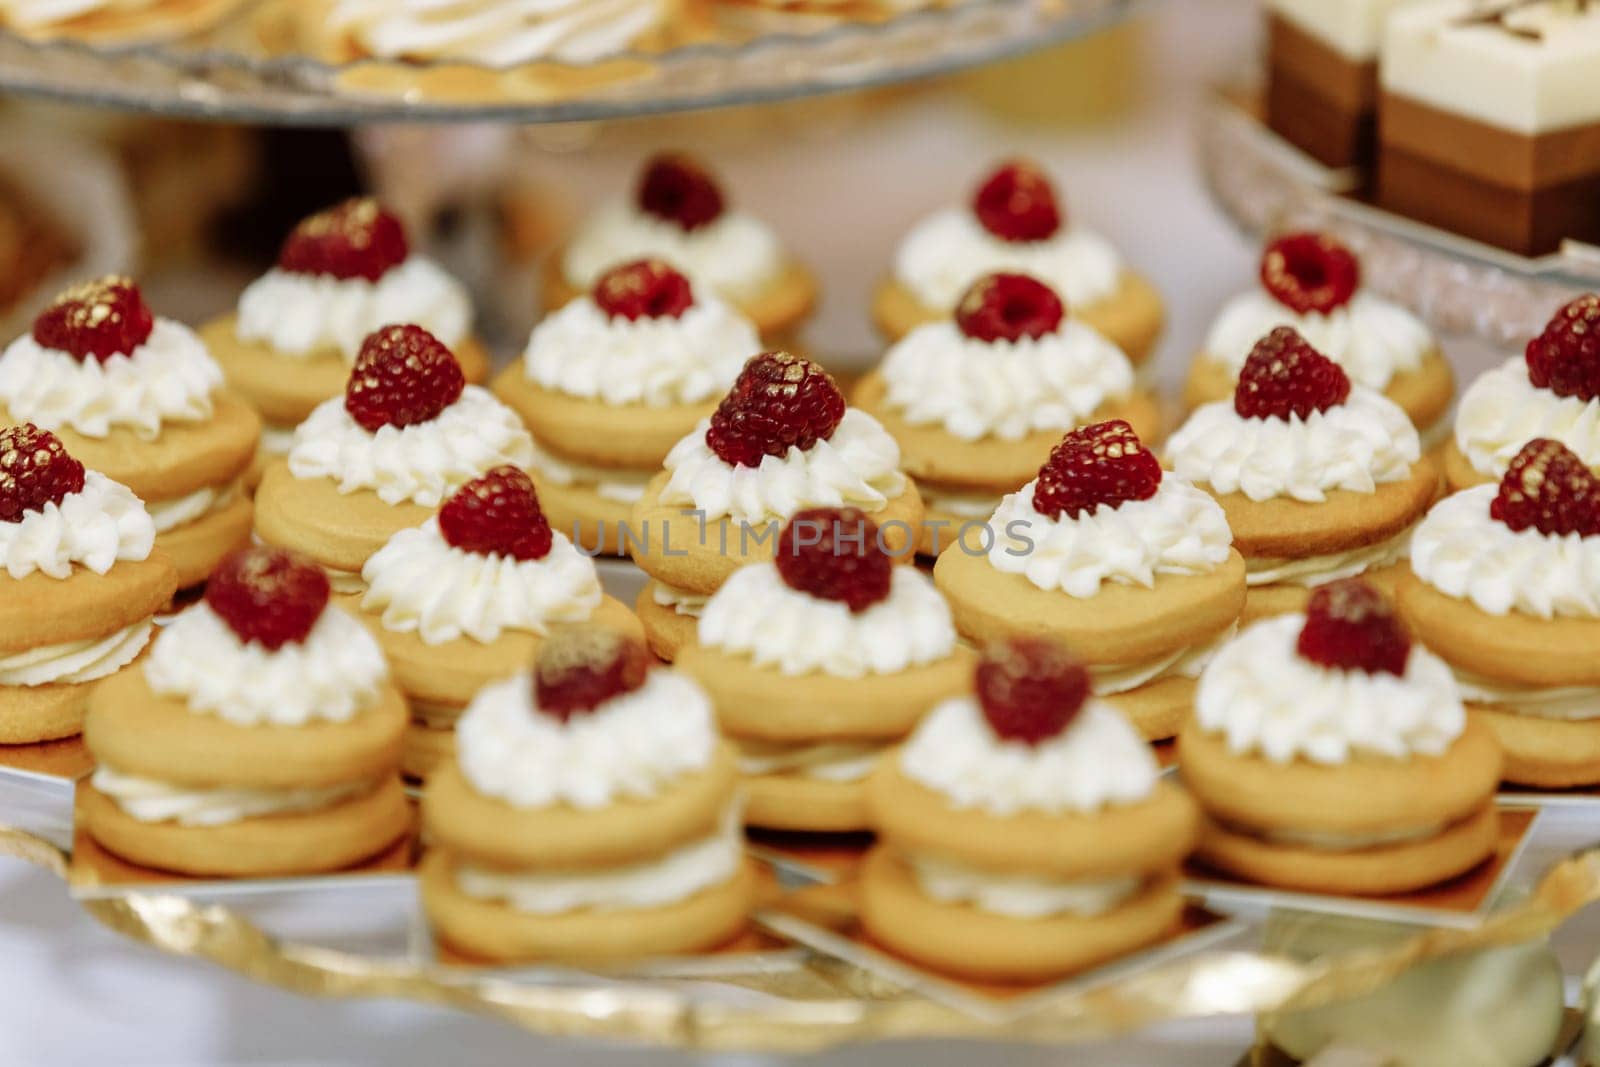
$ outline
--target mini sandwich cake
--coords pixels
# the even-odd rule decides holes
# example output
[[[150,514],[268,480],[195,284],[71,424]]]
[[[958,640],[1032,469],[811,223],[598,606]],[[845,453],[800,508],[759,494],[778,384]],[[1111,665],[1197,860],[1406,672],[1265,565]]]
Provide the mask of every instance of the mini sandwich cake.
[[[1001,165],[981,183],[968,206],[946,208],[919,222],[899,247],[891,276],[879,285],[874,301],[874,319],[882,335],[895,342],[922,324],[950,317],[969,288],[982,277],[996,273],[1024,273],[1048,285],[1071,308],[1074,317],[1107,338],[1138,366],[1150,357],[1166,320],[1163,302],[1148,281],[1128,268],[1111,243],[1081,225],[1069,225],[1049,177],[1035,164],[1017,159]]]
[[[198,336],[173,320],[153,316],[136,285],[124,277],[107,277],[67,290],[37,318],[30,333],[14,341],[0,356],[0,424],[29,421],[56,434],[73,457],[132,490],[144,503],[157,528],[157,544],[179,570],[180,588],[199,584],[224,555],[249,539],[252,510],[240,483],[259,442],[260,422],[245,404],[222,388],[222,374]]]
[[[1499,482],[1522,447],[1535,437],[1559,440],[1591,468],[1600,470],[1600,294],[1591,293],[1576,299],[1557,312],[1541,335],[1531,339],[1522,358],[1513,358],[1477,378],[1462,396],[1453,439],[1442,452],[1448,487],[1457,491],[1476,485]]]
[[[1600,784],[1600,526],[1600,479],[1560,442],[1538,438],[1520,451],[1499,485],[1475,486],[1440,501],[1416,530],[1410,576],[1400,584],[1399,607],[1421,640],[1451,663],[1474,719],[1493,731],[1506,753],[1505,780],[1548,789]]]
[[[1195,680],[1214,646],[1231,634],[1245,602],[1245,562],[1231,547],[1232,538],[1221,506],[1181,476],[1166,473],[1126,423],[1113,421],[1074,430],[1065,436],[1031,482],[1005,499],[984,527],[984,537],[965,537],[941,556],[934,570],[935,583],[949,600],[958,630],[975,642],[1042,636],[1064,643],[1086,661],[1095,691],[1125,714],[1148,740],[1173,737],[1192,704]]]
[[[762,349],[756,330],[738,311],[713,293],[695,290],[685,277],[661,260],[642,260],[607,271],[596,284],[591,295],[574,300],[552,314],[534,330],[521,361],[500,373],[493,391],[521,415],[536,439],[533,465],[545,510],[557,527],[591,550],[621,554],[621,528],[674,444],[712,413],[751,355]]]
[[[962,525],[987,518],[1003,496],[1030,479],[1063,432],[1083,423],[1116,418],[1129,422],[1141,436],[1154,440],[1161,424],[1159,404],[1150,393],[1136,389],[1133,368],[1121,351],[1093,329],[1070,317],[1060,298],[1045,284],[1025,275],[995,273],[977,282],[960,301],[954,318],[921,325],[891,348],[879,369],[864,377],[854,393],[855,403],[878,419],[900,444],[905,470],[915,478],[928,510],[919,552],[933,557],[954,541]]]
[[[1490,730],[1467,717],[1449,666],[1420,646],[1415,648],[1389,602],[1371,585],[1357,578],[1320,587],[1306,612],[1258,622],[1219,652],[1201,678],[1195,713],[1179,740],[1180,773],[1206,815],[1198,855],[1206,864],[1250,881],[1314,893],[1388,895],[1419,890],[1465,873],[1493,855],[1499,837],[1494,797],[1503,758]]]
[[[318,566],[281,550],[251,547],[226,558],[208,583],[204,600],[166,626],[143,665],[102,683],[91,696],[84,737],[99,766],[78,800],[86,831],[105,849],[142,866],[198,876],[272,876],[340,870],[382,852],[410,829],[412,818],[397,771],[407,718],[404,700],[391,683],[380,647],[358,621],[329,603],[329,584]]]
[[[245,288],[235,311],[210,322],[201,332],[233,389],[260,414],[265,424],[255,481],[266,462],[289,451],[294,429],[321,403],[340,394],[366,337],[388,324],[403,322],[422,326],[455,352],[468,382],[483,383],[489,372],[488,353],[471,337],[472,305],[466,289],[430,259],[411,252],[403,224],[371,198],[352,199],[303,220],[284,241],[276,266]]]
[[[606,205],[584,222],[570,241],[551,258],[545,285],[547,306],[557,307],[592,291],[599,279],[614,267],[646,258],[659,258],[688,276],[698,293],[715,293],[738,309],[770,344],[790,340],[815,306],[818,286],[809,271],[790,255],[766,222],[731,208],[716,180],[698,161],[680,153],[666,153],[651,159],[644,169],[632,200]]]
[[[900,449],[891,435],[867,412],[850,408],[831,377],[817,365],[786,353],[771,352],[752,357],[714,413],[674,446],[630,515],[627,550],[651,579],[635,605],[653,650],[666,660],[694,638],[696,620],[709,597],[743,564],[773,559],[782,525],[798,511],[816,507],[856,507],[872,518],[891,554],[908,563],[913,556],[924,508],[913,482],[900,469]]]
[[[481,691],[458,726],[458,758],[430,779],[423,800],[425,828],[435,846],[421,864],[421,898],[438,940],[463,954],[490,961],[638,959],[703,951],[729,942],[743,930],[753,903],[755,884],[741,831],[735,755],[717,736],[709,699],[689,677],[658,666],[638,641],[602,627],[571,627],[545,641],[532,668]]]
[[[1420,438],[1403,410],[1382,395],[1352,382],[1339,366],[1316,351],[1292,328],[1280,327],[1258,343],[1245,364],[1232,401],[1203,405],[1173,436],[1166,449],[1170,468],[1211,492],[1225,510],[1236,547],[1246,561],[1250,589],[1244,621],[1303,610],[1313,587],[1364,573],[1389,590],[1402,571],[1411,531],[1435,498],[1439,483],[1436,463],[1421,454]]]
[[[366,338],[342,396],[323,401],[297,429],[288,455],[268,465],[256,497],[258,538],[302,553],[325,567],[338,593],[362,592],[361,571],[367,560],[398,532],[423,524],[453,491],[502,464],[526,469],[533,457],[533,444],[517,415],[481,387],[466,385],[461,367],[449,349],[420,326],[388,326]]]
[[[66,3],[55,0],[0,0],[0,26],[25,37],[48,40],[64,38],[104,45],[121,45],[168,40],[198,33],[216,25],[241,4],[242,0],[76,0]]]
[[[796,514],[782,531],[775,561],[740,568],[709,600],[698,626],[698,643],[684,648],[677,663],[709,692],[723,730],[738,750],[748,825],[777,830],[844,832],[870,829],[865,782],[889,747],[904,739],[927,711],[969,684],[973,657],[959,645],[949,610],[929,578],[914,567],[896,566],[878,542],[878,526],[855,509],[810,509]]]
[[[880,763],[869,784],[870,806],[881,844],[867,856],[862,874],[861,920],[869,936],[897,953],[941,971],[988,981],[1043,981],[1110,960],[1156,941],[1176,929],[1183,907],[1177,868],[1195,843],[1196,807],[1178,787],[1162,781],[1149,748],[1115,709],[1089,695],[1088,671],[1058,644],[1039,638],[997,642],[986,649],[966,692],[937,706],[901,751]]]
[[[1184,398],[1190,408],[1231,398],[1241,370],[1258,341],[1280,327],[1292,327],[1318,351],[1341,366],[1353,383],[1382,393],[1404,410],[1429,448],[1448,437],[1448,413],[1454,393],[1454,375],[1430,329],[1408,311],[1362,287],[1359,260],[1342,243],[1323,233],[1297,233],[1278,238],[1267,246],[1260,265],[1260,287],[1232,299],[1221,311],[1190,371]]]
[[[530,476],[514,467],[503,465],[468,483],[447,500],[437,515],[419,526],[396,533],[362,568],[366,594],[348,597],[349,606],[368,622],[392,666],[398,686],[408,699],[413,719],[402,768],[408,776],[423,778],[454,755],[454,725],[478,689],[524,668],[553,627],[592,621],[642,640],[644,635],[634,614],[620,602],[603,595],[595,565],[545,519]]]
[[[153,616],[167,605],[178,586],[176,569],[155,545],[155,524],[130,490],[73,459],[54,435],[28,424],[0,429],[0,745],[27,744],[74,736],[80,732],[90,691],[98,680],[128,669],[148,644],[154,628]]]

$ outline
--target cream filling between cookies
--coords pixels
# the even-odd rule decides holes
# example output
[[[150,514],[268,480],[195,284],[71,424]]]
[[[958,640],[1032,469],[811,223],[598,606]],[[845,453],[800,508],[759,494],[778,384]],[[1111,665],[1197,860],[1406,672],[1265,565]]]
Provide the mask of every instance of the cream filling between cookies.
[[[297,425],[269,424],[263,423],[259,444],[260,450],[273,456],[286,456],[292,449]]]
[[[1491,679],[1458,668],[1453,668],[1463,700],[1475,704],[1486,704],[1504,708],[1529,716],[1566,721],[1589,721],[1600,719],[1600,686],[1543,687],[1523,685]]]
[[[796,776],[820,781],[846,784],[864,781],[875,769],[881,757],[890,746],[886,743],[829,741],[810,743],[767,742],[750,739],[735,739],[740,773],[747,776]]]
[[[1207,664],[1221,647],[1236,636],[1238,628],[1237,623],[1231,625],[1211,641],[1182,648],[1137,664],[1121,665],[1090,665],[1089,670],[1093,692],[1102,695],[1114,695],[1128,692],[1149,684],[1172,677],[1198,678]]]
[[[1227,828],[1232,832],[1274,845],[1305,848],[1317,851],[1341,852],[1406,844],[1427,840],[1437,836],[1447,829],[1447,823],[1434,823],[1426,825],[1360,833],[1344,833],[1325,831],[1305,831],[1285,829],[1264,830],[1231,825]]]
[[[746,847],[742,830],[742,812],[738,805],[730,805],[723,813],[716,831],[709,837],[689,843],[661,857],[627,865],[589,871],[502,871],[463,863],[456,868],[457,888],[469,897],[503,903],[513,910],[549,916],[581,910],[615,911],[661,907],[681,902],[709,889],[728,883],[739,873]]]
[[[1069,881],[1034,875],[1005,874],[983,871],[943,859],[913,855],[907,859],[917,885],[926,897],[944,903],[970,905],[983,912],[1009,918],[1034,920],[1066,915],[1089,918],[1107,914],[1138,893],[1145,879],[1135,876],[1099,880]]]
[[[413,722],[428,729],[452,731],[466,710],[463,706],[420,700],[408,697],[408,704]]]
[[[652,600],[661,607],[670,607],[679,615],[698,619],[703,613],[710,596],[691,592],[656,581],[651,586]]]
[[[644,497],[649,482],[659,471],[649,470],[592,466],[557,457],[536,441],[530,465],[533,472],[553,483],[565,487],[575,486],[591,490],[604,499],[631,505]]]
[[[44,646],[20,652],[0,654],[0,686],[37,686],[49,684],[79,684],[107,677],[133,661],[149,642],[154,626],[154,619],[144,619],[105,637]]]
[[[1414,525],[1393,537],[1373,544],[1341,552],[1293,559],[1270,557],[1246,558],[1246,583],[1252,587],[1278,584],[1302,586],[1312,588],[1393,565],[1408,558]]]
[[[221,510],[233,502],[239,491],[239,483],[232,482],[217,486],[207,486],[181,497],[169,500],[147,503],[146,507],[158,533],[165,533],[200,520]]]
[[[126,814],[142,823],[173,822],[183,826],[214,827],[266,816],[319,811],[372,791],[380,782],[367,780],[324,787],[275,789],[230,787],[203,789],[172,784],[124,773],[103,765],[91,777],[91,785],[114,802]]]
[[[969,519],[980,522],[991,516],[1001,503],[1004,494],[990,493],[945,488],[936,484],[918,481],[916,486],[929,512],[939,512],[962,519]],[[960,527],[946,527],[939,530],[939,545],[944,546],[953,544],[960,531]]]
[[[361,573],[323,566],[323,570],[329,581],[331,592],[336,595],[364,595],[367,591],[368,585]]]

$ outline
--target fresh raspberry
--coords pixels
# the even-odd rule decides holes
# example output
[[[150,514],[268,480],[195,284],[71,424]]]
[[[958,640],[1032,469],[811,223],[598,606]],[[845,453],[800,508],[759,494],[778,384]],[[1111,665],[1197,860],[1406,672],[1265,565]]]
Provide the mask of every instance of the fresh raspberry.
[[[713,415],[705,438],[709,448],[729,464],[757,468],[765,456],[784,456],[792,446],[805,450],[830,437],[845,414],[846,401],[831,376],[814,362],[783,352],[766,352],[748,361],[732,388]]]
[[[984,648],[975,676],[976,693],[986,720],[999,738],[1036,746],[1058,736],[1074,721],[1090,692],[1089,671],[1058,642],[1042,638],[1018,638],[994,642]]]
[[[282,246],[278,261],[279,268],[292,273],[330,276],[340,279],[362,279],[375,282],[408,258],[409,246],[403,223],[371,198],[354,198],[306,218],[293,229]]]
[[[1016,342],[1024,338],[1036,339],[1059,330],[1065,316],[1064,304],[1051,288],[1026,274],[998,273],[984,277],[972,285],[958,303],[955,317],[957,326],[965,337],[989,343],[1000,341]]]
[[[358,424],[373,433],[384,426],[405,427],[433,420],[461,396],[466,383],[458,361],[446,346],[424,329],[415,325],[387,325],[366,338],[353,366],[346,388],[345,408]]]
[[[1356,577],[1320,586],[1311,596],[1305,623],[1298,638],[1297,651],[1302,658],[1327,668],[1404,675],[1412,641],[1390,602],[1373,586]]]
[[[1031,161],[1014,160],[1002,164],[982,183],[974,197],[972,208],[979,222],[989,233],[1007,242],[1020,243],[1046,240],[1058,232],[1063,222],[1054,186],[1043,170]]]
[[[1294,328],[1285,326],[1276,329],[1256,344],[1241,371],[1234,397],[1234,411],[1243,418],[1307,418],[1314,412],[1323,412],[1345,402],[1352,388],[1349,378],[1340,366],[1318,352]]]
[[[863,512],[855,508],[817,508],[797,512],[781,530],[775,561],[779,575],[789,587],[820,599],[842,602],[856,615],[887,598],[890,592],[893,562],[879,543],[879,527]]]
[[[149,338],[154,326],[154,318],[136,284],[125,276],[107,276],[67,289],[35,319],[32,334],[35,342],[46,348],[67,353],[80,361],[93,358],[103,363],[116,355],[130,355]]]
[[[723,193],[710,173],[694,158],[682,153],[664,153],[653,158],[645,169],[638,189],[637,204],[642,212],[678,226],[685,231],[692,232],[717,220],[724,213],[725,205]]]
[[[1531,383],[1537,387],[1549,389],[1560,396],[1592,401],[1600,396],[1600,294],[1589,293],[1564,306],[1549,323],[1541,335],[1530,341],[1525,356]]]
[[[556,630],[540,645],[534,668],[536,710],[565,723],[577,715],[593,712],[604,702],[641,688],[652,665],[651,655],[641,642],[601,625],[579,625]]]
[[[1318,233],[1296,233],[1279,238],[1268,245],[1261,260],[1260,279],[1265,288],[1279,303],[1299,314],[1311,312],[1327,314],[1345,305],[1352,299],[1360,284],[1360,265],[1354,254],[1334,237]]]
[[[272,652],[287,644],[303,642],[321,616],[331,594],[328,578],[320,566],[288,550],[264,546],[252,546],[231,553],[215,569],[206,585],[205,602],[222,619],[242,642],[256,642]]]
[[[446,501],[438,514],[439,527],[447,543],[464,551],[482,555],[501,555],[524,561],[542,559],[550,552],[553,541],[551,528],[539,504],[534,484],[527,474],[514,466],[503,465],[466,484]]]
[[[1164,474],[1156,457],[1144,446],[1130,425],[1122,420],[1112,420],[1075,429],[1064,436],[1041,469],[1033,493],[1033,507],[1041,514],[1051,518],[1076,518],[1104,504],[1116,508],[1126,502],[1152,498],[1158,490]]]
[[[593,298],[597,306],[609,317],[621,317],[633,322],[640,319],[679,318],[694,304],[692,288],[686,277],[659,259],[645,259],[614,268],[603,275],[594,286]]]
[[[1540,438],[1529,442],[1512,461],[1490,510],[1490,516],[1517,532],[1533,528],[1546,535],[1591,537],[1600,536],[1600,480],[1578,456],[1558,441]]]
[[[84,465],[69,455],[57,436],[30,423],[0,429],[0,522],[19,523],[28,512],[41,510],[48,504],[58,504],[67,496],[82,490],[85,482]]]

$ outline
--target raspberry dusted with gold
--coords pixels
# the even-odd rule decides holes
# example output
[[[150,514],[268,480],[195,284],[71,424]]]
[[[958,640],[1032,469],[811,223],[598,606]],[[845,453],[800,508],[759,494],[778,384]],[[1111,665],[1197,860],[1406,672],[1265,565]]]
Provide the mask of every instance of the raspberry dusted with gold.
[[[637,321],[642,319],[679,318],[695,303],[689,279],[660,259],[644,259],[611,269],[599,278],[592,291],[595,304],[609,317]]]
[[[1340,365],[1315,350],[1294,328],[1285,326],[1276,329],[1256,344],[1241,370],[1234,397],[1234,410],[1243,418],[1307,419],[1313,413],[1326,411],[1345,402],[1349,396],[1352,384]]]
[[[534,667],[536,710],[566,723],[579,714],[592,713],[603,703],[640,688],[644,683],[654,659],[641,642],[603,626],[583,625],[558,629],[540,645]]]
[[[831,437],[845,414],[846,400],[829,373],[810,361],[784,352],[767,352],[751,358],[713,415],[706,436],[707,445],[719,457],[733,466],[758,467],[766,456],[784,457],[791,447],[806,450]]]
[[[653,158],[646,167],[638,187],[637,204],[642,212],[691,232],[715,222],[725,211],[724,196],[718,184],[705,167],[692,157],[681,153],[664,153]]]
[[[534,484],[527,474],[514,466],[502,465],[467,483],[448,499],[439,512],[438,522],[441,533],[448,544],[464,551],[481,555],[500,555],[523,561],[543,559],[550,551],[554,540],[551,528],[539,504]]]
[[[461,367],[449,349],[425,329],[414,325],[394,325],[380,329],[365,339],[353,367],[346,387],[345,409],[358,424],[372,433],[387,425],[399,428],[431,421],[460,398],[466,383]]]
[[[1404,675],[1411,648],[1411,639],[1390,601],[1372,585],[1358,578],[1350,578],[1316,588],[1310,599],[1306,620],[1297,641],[1297,653],[1308,661],[1335,670],[1359,670],[1369,674],[1386,673],[1398,676]]]
[[[1004,241],[1015,243],[1037,242],[1052,238],[1062,227],[1062,215],[1054,187],[1045,172],[1029,160],[1014,160],[1001,165],[981,184],[974,197],[972,209],[980,224],[992,235]]]
[[[1065,317],[1065,307],[1058,295],[1047,285],[1027,275],[1011,273],[996,273],[980,279],[969,288],[957,305],[955,319],[958,329],[966,337],[988,343],[1040,338],[1058,331]]]
[[[1285,235],[1267,245],[1260,264],[1260,279],[1269,294],[1281,304],[1300,315],[1310,312],[1328,314],[1349,303],[1360,286],[1360,265],[1354,253],[1336,239],[1326,234],[1305,232]]]
[[[800,511],[791,518],[780,533],[775,562],[780,577],[791,588],[818,598],[845,603],[852,613],[860,613],[890,596],[893,561],[880,543],[878,526],[864,512],[854,508],[818,508]]]
[[[1040,470],[1033,494],[1033,508],[1045,517],[1075,519],[1104,505],[1115,508],[1126,502],[1149,499],[1159,490],[1163,475],[1158,459],[1144,446],[1130,425],[1122,420],[1113,420],[1074,429],[1056,446]]]
[[[1560,396],[1592,401],[1600,397],[1600,294],[1590,293],[1571,301],[1555,315],[1542,333],[1528,344],[1525,357],[1531,383],[1540,388],[1546,388]]]
[[[277,651],[286,644],[303,642],[322,615],[330,596],[329,580],[320,566],[295,553],[274,547],[254,546],[236,551],[223,559],[206,584],[205,602],[243,642],[260,644],[269,651]]]
[[[1090,694],[1089,670],[1058,642],[1043,638],[1016,638],[989,643],[983,651],[975,676],[976,694],[984,716],[994,733],[1001,739],[1037,746],[1062,734],[1076,718]]]
[[[1561,537],[1576,535],[1587,538],[1600,536],[1600,478],[1586,466],[1578,456],[1558,441],[1548,439],[1535,439],[1523,447],[1509,467],[1490,510],[1491,517],[1515,531],[1534,529],[1544,535]]]
[[[107,276],[66,289],[35,319],[32,332],[33,340],[44,348],[67,353],[80,361],[92,358],[104,362],[117,355],[129,355],[146,342],[154,329],[154,318],[137,285],[125,276]]]
[[[408,258],[409,245],[403,224],[371,198],[354,198],[306,218],[291,231],[280,251],[278,266],[285,271],[301,274],[330,276],[341,280],[360,279],[375,282]]]
[[[85,482],[85,469],[82,463],[71,457],[55,435],[30,423],[0,429],[0,522],[18,523],[30,512],[39,511],[49,504],[60,504],[64,497],[83,490]]]

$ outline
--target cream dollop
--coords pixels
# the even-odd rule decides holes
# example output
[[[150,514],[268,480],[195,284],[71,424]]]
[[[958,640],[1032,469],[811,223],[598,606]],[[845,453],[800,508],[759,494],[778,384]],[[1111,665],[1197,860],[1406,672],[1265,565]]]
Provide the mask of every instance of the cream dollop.
[[[1382,395],[1364,387],[1354,385],[1346,402],[1323,411],[1315,411],[1307,418],[1243,418],[1236,413],[1232,400],[1204,405],[1173,435],[1166,448],[1172,470],[1197,483],[1206,483],[1218,494],[1242,493],[1254,502],[1285,497],[1305,502],[1322,502],[1333,489],[1372,494],[1378,485],[1406,479],[1422,453],[1418,434],[1403,410]]]
[[[1024,273],[1046,283],[1065,299],[1069,309],[1089,307],[1114,295],[1123,281],[1124,264],[1116,249],[1103,237],[1077,225],[1043,241],[1009,243],[987,232],[968,209],[950,208],[931,215],[912,229],[899,248],[895,264],[895,277],[928,308],[953,309],[969,286],[981,277],[996,272]]]
[[[68,353],[43,347],[28,333],[14,341],[0,357],[0,402],[15,420],[32,422],[50,431],[67,427],[89,438],[105,438],[115,428],[128,427],[144,440],[157,438],[163,424],[205,421],[213,415],[213,395],[223,384],[223,374],[196,333],[173,320],[157,318],[149,338],[131,353],[115,355],[104,361],[93,358],[79,360]]]
[[[1439,501],[1419,525],[1411,543],[1411,567],[1419,579],[1448,596],[1468,601],[1489,615],[1504,616],[1514,611],[1539,618],[1600,618],[1600,537],[1550,536],[1530,527],[1519,532],[1492,518],[1489,511],[1498,493],[1497,484],[1476,486]]]
[[[1397,374],[1418,370],[1426,356],[1437,349],[1437,343],[1427,326],[1405,308],[1362,290],[1348,303],[1327,314],[1316,312],[1296,313],[1259,288],[1235,297],[1226,305],[1209,332],[1202,357],[1226,367],[1236,379],[1255,345],[1278,327],[1292,326],[1319,352],[1340,365],[1354,383],[1382,392]]]
[[[367,585],[362,610],[379,615],[385,629],[402,633],[415,632],[425,644],[438,645],[465,637],[488,645],[510,629],[543,636],[553,624],[579,622],[589,618],[603,597],[594,561],[580,552],[565,535],[554,531],[550,553],[538,560],[522,560],[500,554],[486,555],[455,548],[444,539],[435,516],[416,528],[399,531],[366,562],[361,575]]]
[[[431,260],[414,254],[373,282],[361,277],[348,279],[274,269],[252,282],[240,296],[236,332],[241,341],[263,344],[280,355],[306,358],[332,349],[353,362],[367,336],[386,325],[403,322],[422,326],[449,347],[467,340],[472,324],[472,304],[465,287]]]
[[[20,580],[37,571],[56,579],[67,579],[77,564],[103,576],[119,561],[137,562],[149,558],[157,528],[141,501],[127,487],[89,469],[82,490],[67,495],[58,503],[46,503],[42,508],[25,512],[19,522],[0,522],[0,564],[11,578]]]
[[[555,311],[534,329],[523,355],[525,377],[545,389],[614,406],[638,404],[654,407],[695,404],[726,394],[748,359],[763,349],[755,328],[728,304],[712,293],[695,293],[695,303],[679,317],[643,318],[636,320],[608,316],[587,295]]]
[[[463,60],[492,67],[507,67],[539,60],[586,63],[626,51],[637,39],[662,25],[673,9],[667,0],[535,0],[531,3],[506,3],[493,0],[339,0],[324,15],[327,31],[351,41],[365,53],[384,58],[416,60],[442,59]]]
[[[969,904],[981,912],[1031,921],[1065,914],[1088,918],[1106,914],[1136,894],[1144,882],[1139,876],[1075,882],[1028,875],[1005,874],[983,871],[940,858],[913,855],[908,858],[917,885],[930,899],[953,904]]]
[[[1204,730],[1221,735],[1231,753],[1255,754],[1277,764],[1302,759],[1322,765],[1339,765],[1361,755],[1398,759],[1442,755],[1465,729],[1465,713],[1455,680],[1447,664],[1418,644],[1412,647],[1404,675],[1324,668],[1301,657],[1296,648],[1306,616],[1296,613],[1256,623],[1220,651],[1202,673],[1196,699],[1198,723]]]
[[[122,811],[138,821],[150,823],[171,822],[183,826],[205,827],[226,825],[252,818],[322,810],[372,790],[374,783],[366,781],[322,787],[286,789],[219,788],[203,789],[181,786],[129,774],[101,765],[92,776],[90,785],[113,800]]]
[[[848,409],[830,439],[817,441],[808,451],[792,446],[784,457],[766,456],[758,467],[733,466],[714,453],[705,441],[710,419],[702,421],[693,432],[675,445],[664,462],[670,476],[660,495],[661,504],[688,505],[703,513],[704,522],[728,517],[739,523],[783,519],[805,508],[852,506],[873,512],[904,491],[907,479],[899,470],[900,451],[897,443],[873,417],[858,409]]]
[[[21,652],[0,653],[0,686],[36,686],[48,684],[81,684],[109,676],[133,661],[149,642],[154,626],[153,620],[146,619],[123,628],[107,636],[39,647]]]
[[[538,711],[530,671],[481,689],[457,725],[457,748],[461,771],[474,790],[518,808],[535,809],[564,804],[588,810],[606,807],[619,800],[651,798],[680,779],[709,766],[718,741],[709,698],[692,679],[665,667],[651,670],[643,687],[606,701],[592,712],[563,721]]]
[[[659,257],[688,276],[698,291],[709,290],[735,300],[758,296],[780,279],[786,269],[786,256],[775,232],[763,222],[741,212],[728,211],[715,220],[692,231],[639,211],[628,203],[616,203],[599,209],[569,243],[563,264],[566,280],[586,293],[606,270],[640,258]]]
[[[1524,358],[1515,357],[1477,378],[1462,396],[1455,423],[1455,442],[1476,472],[1498,479],[1504,476],[1516,454],[1531,440],[1544,437],[1562,442],[1592,468],[1600,468],[1600,399],[1586,401],[1578,397],[1563,397],[1531,384]]]
[[[991,565],[1001,572],[1024,575],[1035,586],[1082,598],[1093,597],[1103,583],[1133,584],[1149,588],[1160,574],[1194,575],[1212,572],[1228,559],[1233,539],[1225,515],[1215,500],[1180,476],[1167,473],[1153,497],[1116,506],[1103,505],[1076,518],[1050,518],[1035,510],[1033,499],[1036,481],[1005,497],[989,522],[995,538],[986,555]]]
[[[880,370],[887,386],[886,401],[913,425],[938,425],[957,438],[970,441],[985,438],[1017,440],[1037,431],[1069,429],[1082,424],[1109,402],[1124,399],[1134,390],[1134,369],[1120,349],[1090,327],[1069,319],[1056,331],[1037,338],[987,343],[964,336],[952,321],[922,325],[890,349]]]
[[[321,403],[297,430],[287,463],[294,478],[327,478],[336,482],[341,494],[371,489],[386,503],[397,504],[408,501],[424,507],[437,507],[451,492],[494,467],[507,464],[526,469],[532,459],[533,443],[517,415],[482,388],[468,385],[459,399],[430,421],[398,428],[386,425],[371,433],[360,425],[346,411],[342,395]]]
[[[940,794],[958,809],[977,809],[1002,818],[1026,812],[1093,814],[1107,807],[1137,803],[1152,794],[1160,772],[1149,746],[1117,710],[1092,697],[1063,733],[1036,746],[1003,740],[993,732],[974,697],[963,696],[943,702],[927,717],[901,753],[901,770],[906,776]]]
[[[159,636],[144,667],[147,682],[156,693],[185,701],[192,712],[216,715],[236,725],[303,726],[317,721],[346,722],[373,704],[389,672],[379,645],[360,622],[340,609],[328,606],[302,642],[289,642],[274,652],[255,642],[245,643],[208,604],[200,603],[178,615]]]
[[[750,659],[757,667],[772,667],[789,676],[821,673],[849,679],[871,674],[894,674],[948,657],[956,646],[956,634],[948,606],[927,576],[911,567],[894,567],[889,597],[856,614],[844,602],[825,600],[794,589],[785,583],[774,564],[755,564],[737,570],[705,606],[698,624],[699,643]]]

